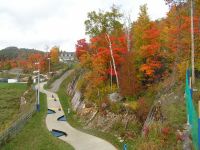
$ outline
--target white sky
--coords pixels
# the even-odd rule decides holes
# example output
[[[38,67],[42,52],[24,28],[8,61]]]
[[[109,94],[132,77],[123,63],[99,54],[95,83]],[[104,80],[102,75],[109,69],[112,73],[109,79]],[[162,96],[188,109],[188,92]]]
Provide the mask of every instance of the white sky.
[[[16,46],[20,48],[33,48],[42,50],[46,50],[46,49],[56,45],[60,47],[62,50],[69,51],[75,51],[75,47],[76,41],[82,38],[85,38],[85,29],[84,22],[87,18],[87,13],[94,10],[98,11],[100,9],[104,10],[108,10],[114,4],[120,6],[122,13],[130,13],[132,20],[136,20],[138,15],[140,5],[147,3],[148,11],[150,18],[153,20],[163,17],[165,17],[168,10],[168,6],[166,6],[164,0],[0,0],[0,49],[10,46]]]

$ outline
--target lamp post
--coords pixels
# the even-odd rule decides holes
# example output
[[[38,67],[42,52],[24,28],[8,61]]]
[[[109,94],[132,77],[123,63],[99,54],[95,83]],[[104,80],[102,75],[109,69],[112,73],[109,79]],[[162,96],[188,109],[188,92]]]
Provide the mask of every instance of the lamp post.
[[[50,73],[50,58],[49,57],[47,58],[49,61],[49,75]]]
[[[193,6],[194,8],[193,4],[193,0],[190,1],[191,9],[191,14],[190,12],[191,18],[191,58],[192,72],[192,83],[193,87],[195,83],[195,71],[194,67],[195,69],[194,64],[194,28],[193,13]]]
[[[37,95],[37,102],[36,106],[38,113],[40,110],[40,94],[39,89],[40,91],[40,73],[39,66],[39,62],[38,62],[34,64],[38,65],[38,72],[37,70],[38,76],[38,82]]]

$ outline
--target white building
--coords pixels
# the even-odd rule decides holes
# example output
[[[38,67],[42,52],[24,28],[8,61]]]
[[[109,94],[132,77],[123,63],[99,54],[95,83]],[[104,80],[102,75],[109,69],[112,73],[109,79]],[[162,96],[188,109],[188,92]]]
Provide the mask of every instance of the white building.
[[[70,62],[75,61],[75,52],[68,52],[62,51],[60,52],[59,61],[62,62],[66,63]]]

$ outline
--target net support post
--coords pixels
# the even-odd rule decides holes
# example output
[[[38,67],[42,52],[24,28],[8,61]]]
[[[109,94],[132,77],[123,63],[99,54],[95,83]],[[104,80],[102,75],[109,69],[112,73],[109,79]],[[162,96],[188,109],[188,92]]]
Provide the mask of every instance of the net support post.
[[[198,149],[200,149],[200,101],[198,101]]]

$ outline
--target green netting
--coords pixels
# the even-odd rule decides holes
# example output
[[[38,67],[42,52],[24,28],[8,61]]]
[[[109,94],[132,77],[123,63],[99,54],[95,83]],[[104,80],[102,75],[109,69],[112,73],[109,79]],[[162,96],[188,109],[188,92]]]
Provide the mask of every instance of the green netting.
[[[195,149],[196,150],[198,150],[198,118],[197,113],[193,104],[192,96],[191,92],[193,91],[190,89],[189,82],[189,71],[187,71],[186,76],[186,82],[185,93],[185,97],[187,110],[187,114],[189,121],[188,119],[191,129],[192,142]]]

